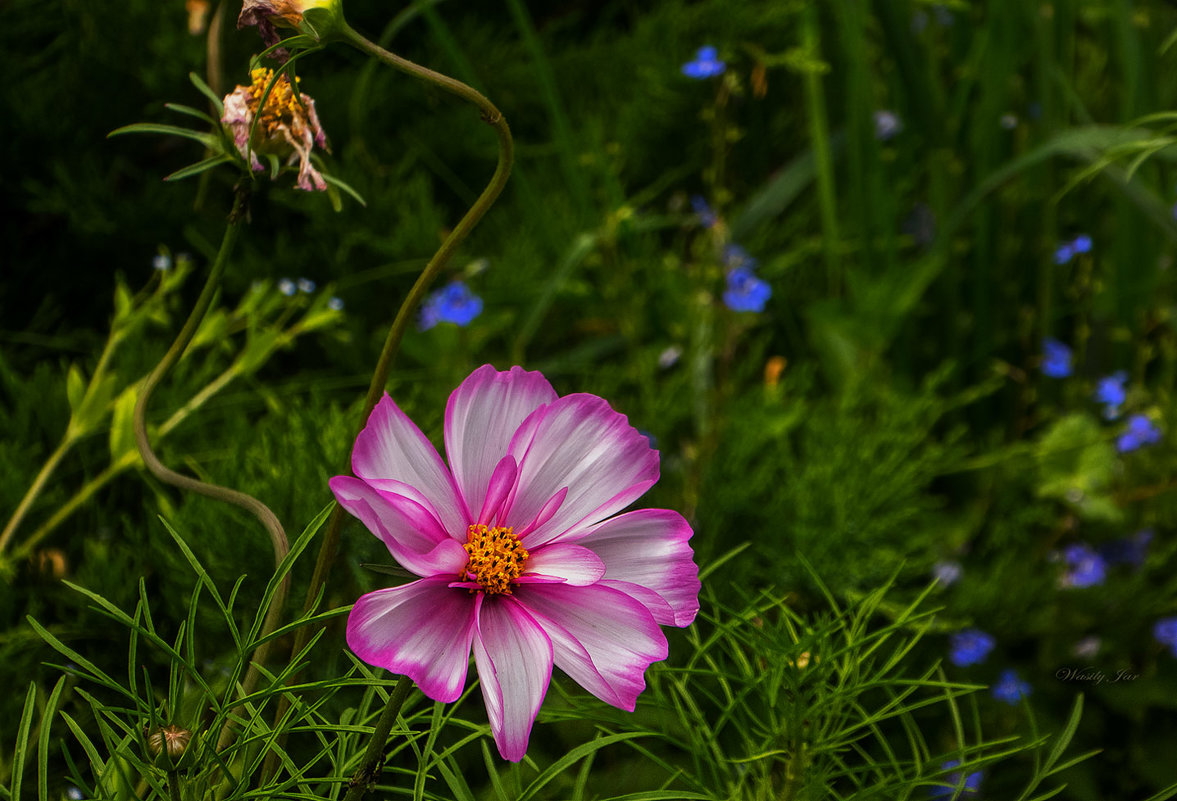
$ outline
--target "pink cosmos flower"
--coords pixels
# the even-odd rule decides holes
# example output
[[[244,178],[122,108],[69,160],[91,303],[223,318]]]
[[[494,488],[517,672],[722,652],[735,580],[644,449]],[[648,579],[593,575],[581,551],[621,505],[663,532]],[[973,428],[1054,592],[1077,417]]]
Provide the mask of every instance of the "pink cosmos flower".
[[[596,395],[576,394],[559,397],[542,374],[514,367],[504,373],[487,364],[473,372],[448,398],[444,430],[448,469],[429,441],[386,394],[355,442],[351,463],[356,477],[336,476],[329,483],[339,503],[382,540],[396,561],[420,580],[367,594],[357,601],[348,619],[347,640],[352,650],[367,663],[409,676],[434,701],[454,702],[463,690],[472,648],[495,743],[504,759],[520,761],[555,665],[604,702],[632,712],[645,685],[645,668],[667,656],[667,641],[659,625],[689,626],[698,612],[699,577],[688,542],[693,530],[679,513],[657,508],[618,513],[646,492],[659,478],[658,454],[628,420]]]

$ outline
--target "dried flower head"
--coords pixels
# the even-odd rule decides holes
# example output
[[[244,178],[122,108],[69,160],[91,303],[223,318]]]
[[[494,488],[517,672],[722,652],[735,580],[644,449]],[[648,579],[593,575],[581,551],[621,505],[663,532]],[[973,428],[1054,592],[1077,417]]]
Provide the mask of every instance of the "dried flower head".
[[[280,41],[275,27],[293,28],[320,40],[342,22],[342,13],[339,0],[245,0],[237,24],[239,29],[256,25],[266,44],[270,47]],[[308,12],[313,12],[314,22],[308,18]]]
[[[318,118],[313,97],[295,90],[286,74],[281,72],[276,78],[273,69],[257,68],[252,71],[250,87],[238,85],[224,100],[224,112],[221,122],[229,128],[238,151],[249,160],[251,170],[260,171],[264,169],[256,154],[260,153],[289,158],[287,164],[299,163],[298,188],[305,190],[326,190],[326,183],[322,176],[311,164],[311,150],[316,145],[327,150],[326,137]]]

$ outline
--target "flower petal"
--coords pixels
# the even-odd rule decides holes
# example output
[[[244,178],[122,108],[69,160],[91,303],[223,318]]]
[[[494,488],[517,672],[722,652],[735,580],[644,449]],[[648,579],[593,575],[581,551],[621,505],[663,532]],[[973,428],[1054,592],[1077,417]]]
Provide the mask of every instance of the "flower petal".
[[[382,540],[396,561],[409,571],[424,577],[445,574],[450,577],[458,574],[468,561],[468,556],[460,543],[449,537],[429,510],[410,498],[374,488],[363,481],[349,476],[335,476],[328,483],[341,505],[350,513],[361,520],[370,531]]]
[[[477,522],[483,524],[492,525],[492,521],[498,518],[504,504],[509,503],[510,497],[516,485],[517,465],[514,458],[508,455],[503,457],[496,466],[491,477]]]
[[[508,449],[519,464],[518,488],[508,516],[515,521],[532,521],[560,489],[567,488],[567,495],[551,518],[520,538],[528,549],[575,532],[578,527],[595,523],[619,511],[644,493],[658,478],[658,454],[650,446],[649,440],[630,425],[626,416],[614,411],[604,399],[587,393],[563,396],[551,404],[535,411],[519,428]]]
[[[532,617],[512,597],[477,595],[476,632],[473,647],[483,695],[496,745],[503,759],[519,762],[525,753],[531,729],[549,685],[553,662],[553,647],[548,637]]]
[[[664,610],[647,603],[656,621],[662,625],[688,626],[694,619],[699,609],[698,595],[701,587],[696,564],[688,541],[693,533],[690,525],[678,512],[662,509],[641,509],[616,516],[597,525],[585,536],[576,538],[576,543],[591,549],[604,562],[606,569],[604,579],[634,584],[654,592],[663,599],[673,612],[672,618],[666,619]],[[641,600],[646,601],[640,594],[628,593]]]
[[[521,580],[525,582],[533,576],[542,576],[562,579],[564,583],[579,586],[591,585],[603,577],[607,567],[591,549],[567,543],[554,543],[537,548],[529,554]]]
[[[554,647],[555,664],[588,691],[607,703],[631,711],[635,708],[637,697],[645,687],[644,673],[649,664],[666,658],[669,651],[666,638],[646,607],[618,590],[599,584],[577,587],[566,584],[517,584],[514,596],[528,611],[548,635]]]
[[[380,590],[364,595],[357,601],[348,618],[347,641],[350,648],[365,662],[409,677],[433,700],[450,703],[460,696],[464,686],[475,627],[475,602],[467,591],[447,589],[448,576],[433,579],[424,579],[402,586]]]
[[[386,394],[375,407],[366,425],[357,438],[352,457],[352,467],[356,477],[367,480],[390,479],[408,484],[428,498],[442,525],[452,537],[464,539],[471,516],[452,478],[434,447],[419,429]]]
[[[493,471],[505,454],[518,426],[536,409],[557,399],[557,394],[540,372],[527,372],[517,365],[504,373],[487,364],[472,372],[451,395],[447,404],[445,423],[445,447],[456,484],[471,509],[482,509]]]

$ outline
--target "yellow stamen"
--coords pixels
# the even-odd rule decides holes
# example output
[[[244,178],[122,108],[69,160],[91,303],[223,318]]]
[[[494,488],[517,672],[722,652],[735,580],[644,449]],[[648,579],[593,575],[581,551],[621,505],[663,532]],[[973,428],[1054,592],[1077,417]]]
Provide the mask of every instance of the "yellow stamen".
[[[463,576],[479,583],[487,594],[512,594],[511,585],[522,573],[529,554],[514,535],[511,527],[489,527],[483,524],[471,524],[468,528],[468,540],[464,547],[470,559],[463,572]]]
[[[294,92],[287,75],[283,73],[276,80],[259,114],[258,107],[266,88],[273,79],[274,74],[272,69],[264,68],[255,68],[251,73],[252,80],[250,90],[249,109],[259,117],[257,123],[267,136],[274,134],[280,124],[284,122],[289,126],[295,117],[303,114],[301,104]]]

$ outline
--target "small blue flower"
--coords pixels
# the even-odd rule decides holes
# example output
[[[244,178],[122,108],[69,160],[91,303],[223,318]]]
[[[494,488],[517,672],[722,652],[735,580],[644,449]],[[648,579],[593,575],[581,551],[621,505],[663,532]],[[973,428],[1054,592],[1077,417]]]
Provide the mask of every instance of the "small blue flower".
[[[698,49],[695,59],[682,65],[681,70],[683,74],[690,78],[700,80],[719,75],[725,72],[726,66],[724,62],[718,59],[717,51],[715,47],[708,45]]]
[[[1071,243],[1061,243],[1056,249],[1054,256],[1054,262],[1058,265],[1064,265],[1071,261],[1075,254]]]
[[[311,294],[316,288],[316,283],[310,279],[304,278],[299,278],[297,282],[297,287],[299,291],[305,294]]]
[[[297,289],[294,281],[287,278],[283,278],[279,280],[277,287],[280,293],[286,296],[293,296]]]
[[[944,781],[951,786],[938,786],[930,788],[930,797],[935,798],[949,798],[953,796],[956,786],[960,784],[961,771],[956,771],[945,777]],[[983,771],[977,771],[969,774],[965,777],[960,797],[977,794],[983,777]],[[941,764],[941,769],[946,771],[960,766],[960,760],[949,760]]]
[[[473,294],[462,281],[454,281],[447,286],[431,293],[423,303],[420,312],[419,325],[422,331],[431,328],[440,322],[450,322],[462,327],[467,325],[480,314],[483,308],[483,302],[481,298]]]
[[[1177,658],[1177,617],[1169,617],[1160,619],[1154,624],[1153,631],[1155,639],[1163,645],[1169,648],[1170,652]]]
[[[976,629],[970,629],[952,635],[951,640],[950,661],[959,668],[984,662],[996,644],[994,638],[986,632]]]
[[[1062,585],[1068,587],[1083,588],[1102,584],[1106,577],[1107,564],[1103,557],[1094,549],[1088,545],[1079,543],[1066,546],[1063,556],[1068,568],[1067,573],[1063,576]]]
[[[1088,234],[1080,234],[1075,237],[1071,244],[1071,248],[1075,254],[1086,254],[1092,251],[1093,245],[1093,240]]]
[[[1144,529],[1128,537],[1120,539],[1101,545],[1099,551],[1108,564],[1124,564],[1139,567],[1146,561],[1149,547],[1154,535],[1152,530]]]
[[[731,310],[739,312],[761,312],[772,295],[771,287],[764,281],[760,279],[749,269],[745,267],[738,267],[729,271],[727,275],[727,288],[723,295],[724,304]]]
[[[698,217],[700,224],[707,228],[712,228],[718,223],[718,217],[711,208],[704,197],[700,195],[693,195],[690,199],[693,210]]]
[[[1120,408],[1126,399],[1126,383],[1128,376],[1125,371],[1118,371],[1099,380],[1094,393],[1094,397],[1097,402],[1106,405],[1103,414],[1105,418],[1110,420],[1118,417],[1120,413]]]
[[[1029,683],[1021,679],[1016,671],[1008,668],[1000,673],[998,681],[991,689],[992,696],[998,700],[1011,705],[1016,705],[1021,698],[1031,695],[1032,689]]]
[[[1133,451],[1145,445],[1155,444],[1160,441],[1162,435],[1160,430],[1145,414],[1136,414],[1128,418],[1126,430],[1117,438],[1116,447],[1121,454]]]
[[[168,254],[160,253],[153,257],[152,265],[155,270],[166,271],[170,269],[172,265],[172,259]]]
[[[960,563],[953,561],[942,561],[936,563],[933,567],[933,575],[940,585],[947,587],[958,581],[963,572]]]
[[[682,354],[682,349],[678,346],[673,345],[664,349],[659,355],[658,361],[659,367],[665,370],[675,365],[679,360]]]
[[[342,311],[344,308],[344,301],[338,297],[333,297],[328,300],[327,305],[328,308],[333,311]]]
[[[1017,126],[1019,121],[1017,116],[1012,113],[1007,113],[1000,116],[999,123],[1002,128],[1006,130],[1014,130]]]
[[[888,141],[903,130],[903,126],[902,121],[895,112],[888,110],[877,110],[874,112],[875,134],[877,140],[884,141]]]
[[[1070,376],[1072,372],[1072,352],[1070,348],[1058,340],[1052,338],[1048,338],[1043,341],[1043,358],[1041,367],[1043,374],[1053,378],[1064,378]]]

